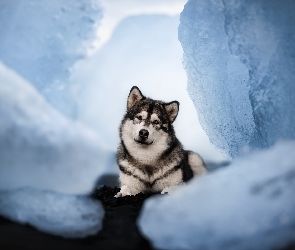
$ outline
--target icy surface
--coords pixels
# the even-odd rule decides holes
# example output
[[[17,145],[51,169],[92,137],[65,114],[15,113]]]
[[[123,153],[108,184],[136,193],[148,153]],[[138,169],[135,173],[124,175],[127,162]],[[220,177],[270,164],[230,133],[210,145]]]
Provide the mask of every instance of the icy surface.
[[[0,60],[19,74],[35,86],[54,106],[65,114],[71,117],[76,117],[77,108],[67,83],[71,68],[75,62],[89,53],[94,47],[96,39],[98,26],[102,16],[102,13],[99,1],[95,0],[44,0],[40,1],[36,0],[0,0]]]
[[[100,203],[85,196],[77,196],[58,193],[51,191],[45,191],[29,188],[24,188],[20,189],[7,191],[0,191],[0,214],[1,214],[10,219],[20,223],[27,223],[42,231],[53,234],[69,238],[80,238],[97,233],[102,228],[102,220],[104,215],[104,211]]]
[[[96,134],[78,123],[72,122],[53,109],[45,100],[31,85],[9,69],[0,64],[0,160],[0,189],[9,189],[26,186],[73,194],[80,194],[88,192],[91,190],[97,178],[101,173],[105,165],[108,165],[112,157],[111,155],[100,148],[100,141]]]
[[[184,52],[184,63],[188,78],[188,90],[198,112],[198,116],[212,143],[228,157],[234,157],[240,154],[242,149],[246,146],[252,148],[266,148],[271,146],[279,139],[295,139],[295,45],[295,2],[291,0],[280,2],[275,0],[265,1],[261,0],[249,1],[236,0],[230,1],[214,0],[189,0],[185,6],[180,19],[179,36]]]
[[[152,241],[154,247],[162,249],[229,249],[237,250],[244,249],[251,249],[264,250],[281,248],[294,242],[295,228],[295,199],[294,195],[295,185],[295,141],[290,142],[280,142],[267,151],[256,152],[235,160],[231,166],[193,180],[186,186],[176,191],[171,195],[151,198],[146,201],[138,222],[141,230],[146,237]]]

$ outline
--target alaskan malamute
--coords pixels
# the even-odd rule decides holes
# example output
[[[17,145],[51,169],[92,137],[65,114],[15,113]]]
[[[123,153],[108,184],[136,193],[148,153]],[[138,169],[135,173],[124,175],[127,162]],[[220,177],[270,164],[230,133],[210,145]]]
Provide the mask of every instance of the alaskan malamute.
[[[172,124],[177,116],[179,108],[179,102],[175,101],[167,103],[160,101],[144,97],[138,87],[134,86],[131,90],[127,102],[127,111],[120,125],[120,137],[121,141],[117,153],[117,160],[120,170],[120,176],[121,190],[117,193],[116,197],[120,197],[128,195],[134,195],[141,192],[160,192],[167,188],[178,185],[191,179],[195,175],[203,174],[206,170],[203,160],[199,155],[191,151],[184,150],[181,144],[175,135],[174,129]]]

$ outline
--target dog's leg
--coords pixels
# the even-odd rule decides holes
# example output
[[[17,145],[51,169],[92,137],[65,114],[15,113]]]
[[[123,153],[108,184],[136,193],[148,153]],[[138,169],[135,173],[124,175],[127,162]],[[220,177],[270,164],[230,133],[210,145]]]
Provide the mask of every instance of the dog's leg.
[[[157,180],[154,184],[152,188],[152,191],[155,192],[163,192],[163,190],[166,191],[169,189],[173,189],[173,187],[177,186],[183,183],[182,177],[182,173],[181,169],[179,169],[176,171],[171,173],[163,178]]]
[[[143,183],[135,177],[133,176],[127,175],[121,172],[120,175],[121,190],[115,196],[116,198],[131,195],[135,195],[141,192],[144,192],[146,188],[144,184],[145,183]]]

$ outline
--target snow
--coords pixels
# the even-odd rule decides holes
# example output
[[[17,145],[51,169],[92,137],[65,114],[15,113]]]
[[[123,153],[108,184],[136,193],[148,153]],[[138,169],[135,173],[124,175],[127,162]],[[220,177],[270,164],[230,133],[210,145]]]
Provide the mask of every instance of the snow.
[[[94,185],[97,178],[102,172],[104,166],[109,164],[112,159],[112,155],[100,148],[100,141],[96,134],[79,123],[70,121],[52,108],[38,92],[27,82],[17,75],[11,70],[0,64],[0,114],[1,118],[0,127],[0,189],[9,189],[26,186],[43,189],[72,194],[82,194],[90,191]]]
[[[294,45],[295,39],[295,1],[289,0],[280,3],[276,0],[264,1],[246,1],[238,0],[228,1],[216,0],[212,1],[202,0],[189,0],[180,16],[179,36],[184,52],[184,63],[188,78],[188,91],[198,111],[199,119],[211,142],[227,157],[233,158],[242,153],[244,147],[255,148],[267,148],[271,146],[279,139],[295,139],[295,83],[295,62],[294,57],[295,49]]]
[[[95,43],[97,39],[97,31],[102,15],[102,10],[98,0],[66,0],[62,1],[58,0],[44,0],[40,1],[36,0],[0,0],[0,23],[6,25],[0,25],[0,60],[19,74],[31,83],[49,100],[52,105],[63,113],[75,119],[77,108],[74,98],[68,88],[68,80],[71,68],[76,61],[88,55],[95,47]]]
[[[100,203],[85,196],[66,195],[52,191],[43,191],[31,188],[23,188],[19,189],[6,191],[0,191],[0,213],[6,217],[23,224],[27,223],[42,231],[67,238],[80,238],[97,233],[102,228],[102,220],[104,215],[104,211]]]
[[[154,247],[161,249],[233,249],[237,250],[244,249],[257,249],[261,250],[282,248],[294,242],[295,228],[295,200],[294,196],[295,184],[295,140],[286,142],[280,142],[268,150],[253,153],[234,160],[231,166],[221,169],[202,177],[194,179],[187,185],[176,190],[171,195],[159,196],[147,200],[139,217],[138,224],[142,233],[151,241]]]

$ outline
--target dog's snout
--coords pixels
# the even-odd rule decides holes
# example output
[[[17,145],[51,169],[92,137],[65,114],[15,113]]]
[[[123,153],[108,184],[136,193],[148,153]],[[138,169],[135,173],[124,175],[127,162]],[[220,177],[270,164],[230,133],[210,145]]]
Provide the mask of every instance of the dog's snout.
[[[149,132],[145,129],[141,129],[139,132],[139,136],[143,139],[147,139],[149,134]]]

